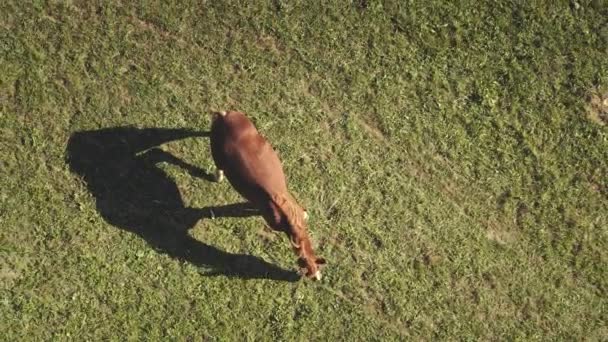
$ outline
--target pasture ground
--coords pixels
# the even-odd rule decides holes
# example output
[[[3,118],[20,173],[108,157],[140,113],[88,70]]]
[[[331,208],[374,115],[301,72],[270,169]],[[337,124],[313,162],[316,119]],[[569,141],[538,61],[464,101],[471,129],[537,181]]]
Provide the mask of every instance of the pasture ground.
[[[0,326],[3,340],[94,340],[109,339],[182,340],[341,340],[530,339],[603,340],[607,339],[608,249],[608,7],[605,1],[536,2],[508,1],[469,1],[457,6],[446,1],[339,1],[323,6],[306,1],[142,1],[4,1],[0,2]],[[320,255],[329,260],[321,283],[293,280],[294,258],[285,237],[268,233],[260,217],[238,217],[243,212],[229,205],[242,201],[229,185],[207,181],[213,166],[206,136],[211,109],[238,109],[248,113],[281,154],[292,190],[311,213],[310,228]],[[220,217],[209,219],[208,207],[216,207]]]

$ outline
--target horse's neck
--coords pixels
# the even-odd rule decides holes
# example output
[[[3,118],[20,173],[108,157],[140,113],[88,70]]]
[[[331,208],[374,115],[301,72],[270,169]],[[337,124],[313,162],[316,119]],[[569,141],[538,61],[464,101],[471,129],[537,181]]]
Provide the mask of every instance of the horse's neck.
[[[308,256],[312,251],[311,243],[304,223],[302,210],[292,196],[288,193],[284,194],[277,194],[272,196],[272,200],[277,206],[281,214],[288,222],[289,229],[286,233],[288,234],[294,248],[300,256]]]

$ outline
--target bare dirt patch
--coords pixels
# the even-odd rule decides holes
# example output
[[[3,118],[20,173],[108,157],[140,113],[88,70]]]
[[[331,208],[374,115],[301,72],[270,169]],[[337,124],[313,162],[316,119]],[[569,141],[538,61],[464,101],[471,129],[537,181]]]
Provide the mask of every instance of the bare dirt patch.
[[[256,41],[259,47],[261,47],[264,51],[276,54],[277,55],[281,54],[285,49],[278,39],[272,36],[268,35],[260,35],[262,36],[258,36],[257,41]]]
[[[513,243],[517,241],[518,237],[516,231],[508,229],[505,225],[492,219],[488,219],[485,223],[486,227],[486,238],[499,244],[503,246],[511,245]]]
[[[588,119],[595,123],[603,126],[608,124],[608,91],[601,89],[597,88],[592,91],[589,97],[588,102],[586,107],[587,115]]]
[[[382,141],[386,141],[387,139],[385,135],[379,127],[379,124],[370,120],[365,121],[367,120],[359,119],[361,120],[358,120],[361,125],[365,130],[367,132],[372,136]]]

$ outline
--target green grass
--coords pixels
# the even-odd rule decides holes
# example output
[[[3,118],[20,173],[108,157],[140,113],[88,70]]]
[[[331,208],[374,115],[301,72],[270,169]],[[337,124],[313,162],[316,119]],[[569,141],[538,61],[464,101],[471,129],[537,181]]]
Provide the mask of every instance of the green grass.
[[[7,1],[0,1],[0,327],[3,340],[199,339],[224,340],[429,340],[441,339],[522,340],[605,340],[608,336],[608,105],[608,7],[605,1],[546,2],[472,1],[456,6],[445,1],[341,2],[326,6],[302,2],[149,1]],[[296,266],[286,238],[266,234],[260,217],[197,218],[195,209],[241,202],[229,185],[208,182],[203,175],[213,170],[207,138],[194,136],[136,148],[147,128],[209,130],[209,110],[238,109],[248,113],[281,154],[292,191],[312,214],[310,228],[320,254],[329,261],[322,282],[279,280]],[[110,138],[96,140],[103,128]]]

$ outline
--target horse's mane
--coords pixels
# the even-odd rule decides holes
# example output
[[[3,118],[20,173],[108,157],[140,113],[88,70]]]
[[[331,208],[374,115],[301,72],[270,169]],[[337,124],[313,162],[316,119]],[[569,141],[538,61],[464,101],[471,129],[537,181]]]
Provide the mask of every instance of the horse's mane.
[[[307,228],[304,219],[303,209],[299,206],[293,197],[289,194],[273,194],[271,197],[272,202],[274,202],[282,213],[287,221],[291,231],[287,232],[294,248],[300,257],[308,257],[312,255],[312,249],[307,231]]]

